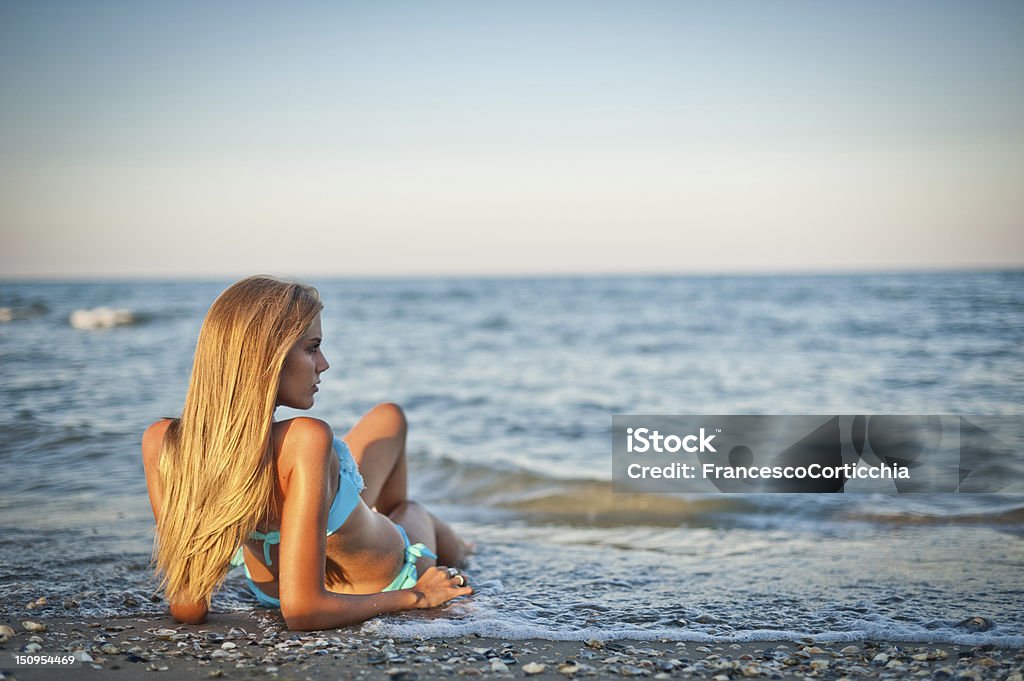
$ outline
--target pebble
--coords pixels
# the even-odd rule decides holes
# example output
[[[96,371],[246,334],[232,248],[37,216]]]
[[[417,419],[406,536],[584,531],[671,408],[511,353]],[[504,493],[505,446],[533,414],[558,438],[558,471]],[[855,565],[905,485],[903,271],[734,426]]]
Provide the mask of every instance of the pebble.
[[[540,664],[535,662],[531,662],[521,667],[525,675],[529,676],[539,674],[545,670],[546,666],[545,664]]]
[[[221,649],[226,650],[232,650],[236,648],[237,647],[235,643],[229,641],[226,641],[221,645]]]
[[[387,670],[387,674],[392,681],[409,681],[418,678],[418,675],[406,668],[396,667]]]
[[[170,640],[172,636],[178,633],[175,629],[155,629],[155,630],[146,631],[159,639],[166,640]]]
[[[559,673],[567,676],[571,676],[579,672],[581,668],[579,664],[573,663],[565,663],[559,665],[558,668]]]
[[[9,640],[15,635],[14,629],[7,625],[0,625],[0,643],[3,643]]]
[[[23,621],[22,626],[26,631],[33,632],[47,632],[47,625],[43,623],[40,623],[32,621]]]
[[[840,653],[844,655],[856,655],[860,653],[860,650],[857,646],[851,645],[847,646],[840,650]]]
[[[508,666],[496,658],[493,658],[491,662],[491,672],[504,673],[509,671]]]

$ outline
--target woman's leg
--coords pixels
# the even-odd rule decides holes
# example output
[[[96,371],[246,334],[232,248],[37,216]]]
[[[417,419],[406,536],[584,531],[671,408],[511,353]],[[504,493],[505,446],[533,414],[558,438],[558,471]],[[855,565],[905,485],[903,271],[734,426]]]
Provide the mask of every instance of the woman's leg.
[[[436,564],[448,566],[462,566],[469,552],[469,548],[448,525],[429,512],[419,503],[407,500],[399,505],[389,516],[391,520],[405,529],[411,543],[423,543],[438,556]],[[431,559],[425,564],[423,558],[418,563],[419,572],[436,562]]]
[[[391,403],[382,403],[373,408],[342,438],[349,446],[366,485],[361,496],[367,505],[388,516],[396,507],[407,499],[407,468],[405,452],[406,444],[407,423],[404,413],[398,405]]]
[[[428,512],[423,506],[408,499],[407,482],[406,446],[407,422],[401,407],[392,403],[382,403],[372,409],[342,438],[349,446],[366,484],[361,496],[366,503],[405,528],[412,543],[424,543],[437,554],[439,564],[453,566],[462,565],[473,547],[460,539],[448,525]],[[427,565],[421,558],[421,569],[434,563],[432,558]]]

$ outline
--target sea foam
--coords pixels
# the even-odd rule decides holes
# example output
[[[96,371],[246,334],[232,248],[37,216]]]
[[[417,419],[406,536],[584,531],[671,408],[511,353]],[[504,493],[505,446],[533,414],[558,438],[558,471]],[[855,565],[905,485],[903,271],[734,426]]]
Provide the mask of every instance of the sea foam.
[[[109,328],[117,326],[130,324],[135,321],[135,317],[131,310],[105,307],[99,307],[91,309],[79,309],[72,312],[70,316],[69,321],[72,327],[83,330]]]

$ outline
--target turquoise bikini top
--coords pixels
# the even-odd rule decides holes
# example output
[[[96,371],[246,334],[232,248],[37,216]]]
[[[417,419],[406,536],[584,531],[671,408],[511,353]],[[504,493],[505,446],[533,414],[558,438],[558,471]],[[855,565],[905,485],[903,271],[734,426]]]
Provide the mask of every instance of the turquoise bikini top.
[[[359,494],[365,487],[364,482],[347,444],[336,436],[333,443],[333,449],[339,460],[340,467],[338,488],[329,512],[327,522],[327,537],[336,532],[345,522],[359,502]],[[250,534],[250,538],[263,541],[265,563],[271,566],[270,546],[280,543],[280,531],[276,530],[266,533],[254,531]],[[230,563],[232,567],[238,567],[244,563],[243,548],[239,547]]]

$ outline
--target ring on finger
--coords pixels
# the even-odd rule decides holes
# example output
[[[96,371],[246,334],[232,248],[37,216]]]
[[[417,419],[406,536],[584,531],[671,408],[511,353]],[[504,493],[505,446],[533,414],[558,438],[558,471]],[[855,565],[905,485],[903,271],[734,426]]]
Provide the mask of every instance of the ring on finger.
[[[466,581],[463,575],[459,574],[455,576],[459,579],[459,583],[458,586],[461,587],[465,585]]]

